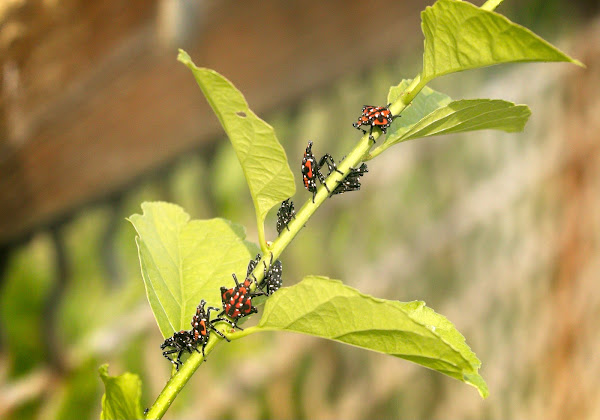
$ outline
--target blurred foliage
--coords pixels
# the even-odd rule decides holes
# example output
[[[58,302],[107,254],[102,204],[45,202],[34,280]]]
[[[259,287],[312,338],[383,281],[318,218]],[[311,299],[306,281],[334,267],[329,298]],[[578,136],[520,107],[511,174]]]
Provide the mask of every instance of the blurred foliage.
[[[26,247],[21,249],[14,253],[4,275],[6,279],[0,298],[0,310],[3,335],[3,339],[11,368],[11,376],[19,376],[39,365],[47,358],[42,334],[44,301],[48,294],[55,269],[53,258],[55,254],[50,239],[47,235],[39,235]]]

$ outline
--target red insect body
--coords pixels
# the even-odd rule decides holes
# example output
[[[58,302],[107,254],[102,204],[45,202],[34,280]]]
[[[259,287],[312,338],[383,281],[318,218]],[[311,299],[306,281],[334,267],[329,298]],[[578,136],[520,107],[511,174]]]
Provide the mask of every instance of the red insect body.
[[[304,155],[301,165],[304,186],[308,191],[313,193],[313,203],[317,190],[316,178],[325,186],[328,192],[329,190],[325,182],[325,176],[321,173],[321,169],[326,163],[329,169],[329,175],[334,170],[341,173],[337,168],[334,160],[331,155],[325,154],[318,163],[312,152],[312,141],[309,141],[306,149]]]
[[[163,350],[163,356],[176,366],[177,371],[182,364],[181,357],[184,352],[192,353],[194,351],[198,351],[197,346],[202,344],[202,353],[204,357],[205,348],[208,342],[210,334],[210,329],[228,341],[230,340],[215,328],[210,320],[210,312],[218,309],[210,306],[205,310],[206,301],[202,299],[196,310],[196,314],[194,315],[191,324],[193,329],[189,331],[183,330],[175,332],[173,336],[165,340],[161,346]],[[177,358],[173,359],[170,355],[177,353]]]
[[[377,127],[385,134],[387,129],[391,124],[395,116],[392,115],[388,107],[380,107],[368,105],[364,105],[362,111],[362,113],[359,117],[356,123],[352,123],[354,127],[367,133],[359,127],[364,126],[370,126],[370,138],[374,141],[372,134],[373,127]]]
[[[310,192],[316,193],[317,185],[316,186],[315,175],[314,170],[316,161],[314,156],[311,150],[312,146],[312,142],[309,142],[303,157],[301,168],[302,168],[303,182],[306,189]]]
[[[232,275],[236,283],[236,286],[232,288],[221,287],[221,294],[223,306],[223,309],[219,316],[225,314],[235,321],[231,325],[238,328],[235,322],[239,319],[257,312],[256,308],[252,306],[252,297],[257,295],[251,292],[250,293],[251,278],[247,277],[242,284],[238,283],[237,278],[234,273]]]

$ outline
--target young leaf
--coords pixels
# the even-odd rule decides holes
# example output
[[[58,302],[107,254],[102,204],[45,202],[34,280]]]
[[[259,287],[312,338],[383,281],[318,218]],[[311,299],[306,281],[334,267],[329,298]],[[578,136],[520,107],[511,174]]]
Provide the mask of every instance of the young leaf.
[[[481,363],[466,344],[464,338],[448,320],[418,301],[405,303],[375,298],[364,294],[337,281],[323,277],[309,276],[294,286],[280,289],[267,302],[257,329],[293,331],[325,338],[409,360],[474,386],[484,398],[488,395],[487,385],[478,373]]]
[[[137,374],[127,373],[117,376],[108,376],[108,364],[100,366],[99,371],[100,376],[105,386],[105,393],[102,398],[102,410],[100,418],[104,420],[142,419],[143,415],[140,400],[141,396],[141,381]]]
[[[413,100],[409,106],[403,111],[401,117],[394,119],[391,127],[387,130],[386,143],[388,142],[393,132],[396,137],[406,132],[412,127],[426,116],[430,114],[434,111],[448,104],[452,101],[450,97],[443,93],[434,90],[425,86]],[[411,80],[404,79],[396,86],[391,87],[388,94],[388,103],[393,103],[401,96],[410,84]]]
[[[233,285],[231,274],[235,272],[245,274],[246,263],[259,251],[255,244],[245,241],[245,229],[224,219],[196,220],[191,221],[189,216],[180,206],[162,202],[146,202],[142,204],[143,215],[135,214],[128,219],[134,226],[138,235],[136,239],[144,283],[150,304],[162,334],[165,338],[170,336],[176,331],[190,328],[190,321],[201,299],[205,299],[210,306],[221,307],[219,287],[223,285]]]
[[[288,163],[285,152],[275,135],[273,128],[257,116],[250,109],[242,93],[229,81],[213,70],[196,67],[189,56],[185,51],[179,50],[178,60],[187,66],[192,72],[203,93],[220,121],[236,152],[247,181],[255,207],[260,243],[264,245],[264,220],[268,212],[273,206],[295,194],[294,178]]]
[[[516,105],[508,101],[487,99],[474,99],[454,101],[437,109],[413,125],[400,127],[396,130],[389,132],[386,138],[385,144],[390,145],[412,139],[437,135],[487,129],[494,129],[509,132],[522,131],[531,113],[530,109],[525,105]]]
[[[498,64],[513,62],[550,61],[569,62],[582,65],[579,61],[571,58],[526,28],[512,22],[500,14],[479,8],[467,2],[454,0],[438,0],[434,5],[425,9],[422,13],[422,29],[425,36],[425,46],[422,76],[424,82],[449,73]]]

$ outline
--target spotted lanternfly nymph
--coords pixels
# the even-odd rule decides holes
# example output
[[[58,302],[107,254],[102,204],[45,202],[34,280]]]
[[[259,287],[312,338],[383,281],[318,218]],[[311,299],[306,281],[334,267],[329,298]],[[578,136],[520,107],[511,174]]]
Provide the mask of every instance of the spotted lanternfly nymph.
[[[265,291],[266,295],[270,296],[279,289],[282,285],[282,263],[279,259],[273,262],[273,254],[271,254],[271,258],[268,268],[263,259],[264,269],[264,278],[260,285],[260,289]]]
[[[250,292],[250,287],[253,282],[256,284],[256,279],[253,275],[252,272],[260,260],[260,253],[256,258],[249,263],[246,277],[243,283],[239,283],[235,273],[232,274],[236,286],[232,288],[220,287],[221,293],[223,309],[214,321],[223,321],[228,323],[234,328],[243,329],[237,325],[237,321],[242,318],[257,312],[257,309],[252,304],[252,298],[258,296],[266,294],[261,291]],[[226,315],[233,320],[233,322],[225,318],[221,318],[222,315]]]
[[[213,322],[210,321],[210,312],[219,310],[218,308],[210,306],[205,310],[206,301],[202,299],[196,310],[196,314],[193,316],[191,324],[193,337],[197,345],[202,344],[202,354],[205,359],[205,348],[209,340],[210,330],[212,330],[220,336],[229,342],[230,340],[220,331],[214,327]]]
[[[309,141],[301,165],[304,186],[308,191],[313,193],[313,204],[317,190],[317,187],[315,179],[318,179],[322,185],[324,185],[327,191],[331,192],[325,183],[325,177],[320,170],[326,163],[329,170],[328,176],[334,171],[335,171],[341,174],[343,173],[337,169],[335,162],[331,155],[325,154],[318,162],[312,152],[312,141]]]
[[[277,291],[282,285],[282,263],[280,260],[276,260],[272,265],[265,276],[265,281],[262,285],[267,295],[270,295]]]
[[[205,357],[204,351],[210,335],[210,330],[214,331],[223,338],[230,341],[227,337],[213,326],[214,321],[210,322],[210,312],[219,310],[215,307],[210,307],[205,311],[206,300],[201,300],[192,319],[192,329],[188,331],[186,330],[175,332],[173,336],[165,340],[161,346],[163,352],[163,356],[176,366],[177,371],[182,364],[181,359],[182,354],[186,351],[191,354],[194,351],[199,352],[197,348],[200,343],[202,346],[202,355]],[[177,358],[173,360],[170,355],[178,352]],[[171,349],[165,350],[168,346]]]
[[[379,107],[368,105],[363,106],[362,113],[353,125],[356,129],[363,131],[364,135],[367,132],[359,127],[364,126],[370,126],[369,138],[375,142],[373,135],[372,137],[373,128],[377,127],[385,134],[387,129],[391,124],[393,120],[396,116],[393,116],[388,108],[392,104],[389,104],[384,107]]]
[[[181,330],[180,332],[175,332],[173,336],[165,340],[161,346],[160,346],[163,351],[162,355],[175,365],[177,371],[182,364],[181,357],[184,351],[186,351],[191,354],[194,350],[198,351],[196,347],[197,343],[194,339],[194,335],[191,331]],[[169,356],[174,353],[178,353],[176,360],[173,359]],[[164,350],[169,347],[171,349]]]
[[[260,253],[255,256],[255,258],[248,263],[247,270],[246,278],[252,277],[256,283],[256,279],[252,273],[258,264],[261,260],[261,257]]]
[[[361,176],[368,172],[367,165],[363,162],[359,168],[350,168],[350,171],[346,178],[338,184],[331,194],[332,195],[341,194],[347,192],[359,190],[361,186],[360,179]]]
[[[280,207],[277,213],[277,220],[276,227],[278,234],[282,234],[281,233],[285,227],[289,231],[288,223],[295,217],[295,213],[294,204],[289,198],[282,202]]]

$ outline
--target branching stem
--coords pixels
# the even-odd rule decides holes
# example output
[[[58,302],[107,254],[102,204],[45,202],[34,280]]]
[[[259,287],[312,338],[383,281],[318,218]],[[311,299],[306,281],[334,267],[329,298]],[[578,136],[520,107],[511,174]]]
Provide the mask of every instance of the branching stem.
[[[271,257],[265,255],[270,251],[275,261],[308,221],[317,208],[325,202],[329,195],[325,187],[321,186],[318,191],[313,202],[311,196],[296,214],[296,218],[288,224],[289,231],[285,228],[277,239],[265,247],[264,228],[259,233],[259,241],[263,254],[263,259]],[[170,379],[146,415],[146,419],[160,419],[203,361],[202,354],[194,352],[182,366]],[[365,134],[353,149],[339,165],[338,170],[343,173],[334,172],[324,181],[331,192],[336,187],[338,182],[344,179],[349,173],[351,167],[357,167],[361,162],[372,159],[387,149],[390,145],[383,144],[370,153],[369,152],[374,143],[369,138],[369,134]],[[398,115],[407,107],[429,81],[423,80],[419,74],[412,81],[396,102],[392,103],[389,108],[393,115]],[[251,327],[231,333],[221,329],[219,329],[231,339],[238,339],[262,330],[256,327]],[[205,350],[207,356],[222,339],[216,334],[212,334]],[[488,0],[481,8],[492,12],[503,0]],[[253,273],[259,282],[263,280],[264,274],[263,265],[259,263]],[[381,136],[380,130],[374,130],[372,136],[376,139]],[[254,285],[250,288],[254,290]]]

